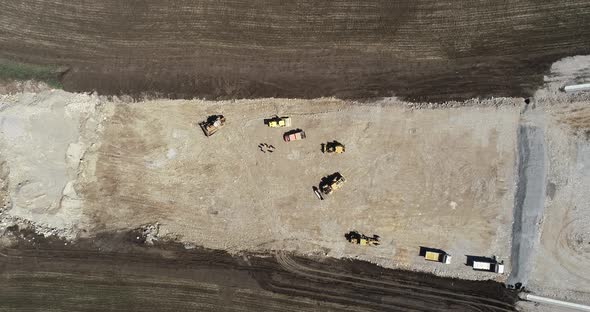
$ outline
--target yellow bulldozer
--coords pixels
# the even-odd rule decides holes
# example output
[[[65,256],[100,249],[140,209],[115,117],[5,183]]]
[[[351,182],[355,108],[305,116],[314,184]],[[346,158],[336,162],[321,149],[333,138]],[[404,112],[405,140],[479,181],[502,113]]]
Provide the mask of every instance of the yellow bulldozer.
[[[225,125],[225,117],[222,115],[212,115],[207,118],[207,120],[200,123],[199,124],[205,135],[208,137],[212,135]]]
[[[365,235],[357,232],[358,231],[352,231],[350,232],[345,234],[345,238],[351,243],[353,244],[357,244],[363,246],[376,246],[380,245],[379,241],[380,237],[378,235],[374,235],[371,237]]]
[[[324,177],[320,183],[320,188],[322,192],[323,193],[327,195],[332,193],[333,191],[338,189],[342,187],[346,181],[344,177],[338,172],[337,172],[329,176],[325,177]]]
[[[339,154],[345,152],[345,146],[342,144],[336,141],[332,141],[334,142],[327,142],[326,144],[322,144],[322,152],[325,153],[334,153]]]

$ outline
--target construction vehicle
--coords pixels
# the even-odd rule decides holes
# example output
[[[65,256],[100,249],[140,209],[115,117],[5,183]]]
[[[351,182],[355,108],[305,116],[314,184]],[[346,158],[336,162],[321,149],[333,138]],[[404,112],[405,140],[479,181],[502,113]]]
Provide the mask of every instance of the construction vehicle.
[[[345,146],[342,144],[336,141],[332,141],[334,142],[329,142],[325,144],[322,144],[322,152],[325,153],[334,153],[339,154],[345,152]]]
[[[451,259],[452,257],[448,254],[444,252],[435,251],[431,250],[433,251],[426,251],[424,257],[426,260],[431,261],[440,262],[445,264],[449,264],[451,263]]]
[[[351,243],[354,244],[358,244],[362,246],[376,246],[380,245],[379,241],[380,237],[378,235],[374,235],[371,237],[365,235],[357,232],[358,231],[352,231],[346,234],[345,235],[346,239]]]
[[[327,195],[332,193],[333,191],[338,189],[342,187],[342,186],[346,181],[344,177],[338,172],[335,173],[322,179],[320,186],[321,192]]]
[[[275,116],[275,117],[268,119],[264,119],[265,124],[272,128],[283,127],[290,127],[291,125],[291,118],[289,117],[283,117]]]
[[[504,264],[502,260],[501,264],[494,260],[492,261],[483,261],[479,260],[481,261],[473,261],[473,269],[476,270],[492,272],[503,274],[504,272]]]
[[[304,131],[300,129],[296,129],[286,132],[284,135],[284,141],[287,142],[305,139],[306,137],[306,135]]]
[[[203,131],[206,136],[208,137],[212,135],[225,125],[225,117],[222,115],[212,115],[208,117],[206,121],[199,123],[199,125]]]

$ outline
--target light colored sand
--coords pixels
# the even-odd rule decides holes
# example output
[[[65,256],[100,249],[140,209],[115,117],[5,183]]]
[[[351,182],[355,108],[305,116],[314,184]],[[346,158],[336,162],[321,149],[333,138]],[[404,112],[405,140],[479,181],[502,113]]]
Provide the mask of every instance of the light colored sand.
[[[476,273],[464,265],[464,255],[495,255],[508,262],[512,211],[515,134],[519,116],[516,108],[487,109],[467,108],[451,110],[407,110],[398,106],[354,105],[335,100],[298,101],[280,100],[260,100],[231,103],[206,103],[190,101],[158,101],[117,106],[113,116],[106,122],[100,148],[96,152],[96,169],[90,179],[78,185],[86,199],[85,212],[101,230],[134,228],[146,223],[160,222],[160,234],[210,248],[221,248],[232,251],[284,249],[307,253],[322,251],[334,257],[354,256],[390,267],[418,268],[446,275],[493,279],[499,275]],[[263,124],[263,119],[276,113],[293,117],[293,126],[305,129],[308,139],[298,142],[282,143],[283,129],[270,129]],[[338,171],[348,179],[343,188],[323,201],[318,201],[311,189],[321,178]],[[228,120],[227,126],[209,139],[194,125],[209,114],[223,113]],[[381,235],[384,244],[377,249],[350,245],[343,237],[350,230]],[[420,246],[441,248],[457,257],[451,266],[425,262],[418,254]],[[347,145],[343,155],[325,155],[320,152],[320,144],[336,139]],[[272,154],[259,152],[258,143],[272,144],[277,150]]]
[[[83,95],[75,95],[60,91],[50,91],[39,94],[29,94],[5,95],[0,97],[0,129],[2,133],[0,144],[2,151],[0,162],[3,166],[7,183],[6,190],[10,195],[3,205],[4,209],[9,211],[11,217],[33,221],[41,226],[65,229],[64,235],[75,236],[75,230],[84,219],[81,207],[81,201],[74,188],[78,172],[78,166],[83,156],[84,147],[91,143],[86,141],[93,135],[82,138],[81,134],[87,131],[93,132],[92,118],[98,99]]]
[[[545,202],[545,211],[542,227],[541,241],[533,267],[529,288],[541,294],[590,303],[590,230],[588,226],[590,222],[590,143],[583,135],[575,137],[572,133],[578,132],[582,122],[586,119],[586,128],[590,130],[590,108],[585,104],[561,108],[557,107],[552,110],[553,124],[548,129],[549,159],[550,169],[547,179],[548,191]]]

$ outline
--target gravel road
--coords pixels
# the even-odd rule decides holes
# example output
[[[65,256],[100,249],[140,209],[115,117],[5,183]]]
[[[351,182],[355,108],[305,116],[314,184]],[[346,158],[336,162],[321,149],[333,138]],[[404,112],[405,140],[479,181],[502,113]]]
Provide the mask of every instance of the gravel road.
[[[533,125],[521,125],[517,134],[518,146],[518,181],[515,200],[512,248],[512,270],[507,283],[513,285],[520,283],[526,285],[531,269],[534,249],[539,239],[539,223],[543,215],[545,192],[545,158],[543,129]]]

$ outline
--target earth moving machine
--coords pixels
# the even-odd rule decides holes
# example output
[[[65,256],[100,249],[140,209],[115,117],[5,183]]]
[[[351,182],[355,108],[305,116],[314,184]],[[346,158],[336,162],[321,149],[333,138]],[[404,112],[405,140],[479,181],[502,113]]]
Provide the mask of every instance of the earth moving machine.
[[[351,243],[353,244],[357,244],[363,246],[376,246],[380,245],[379,241],[380,237],[378,235],[374,235],[371,237],[365,235],[357,232],[358,231],[352,231],[346,234],[345,235],[346,239]]]
[[[344,177],[338,172],[335,173],[327,177],[323,178],[320,184],[320,188],[322,192],[323,193],[327,195],[331,194],[333,191],[338,189],[342,187],[346,181]]]
[[[433,251],[426,251],[425,256],[424,256],[426,260],[444,263],[445,264],[450,264],[451,262],[451,256],[443,252]]]
[[[503,274],[504,272],[504,266],[503,261],[500,263],[493,261],[473,261],[473,269],[476,270],[492,272]]]
[[[284,141],[287,142],[305,139],[306,137],[306,135],[304,131],[300,129],[296,129],[285,133],[284,136]]]
[[[291,125],[291,118],[289,117],[282,117],[276,116],[274,117],[269,119],[265,119],[264,121],[268,126],[272,128],[283,127],[290,127]]]
[[[225,125],[225,117],[222,115],[213,115],[208,117],[206,121],[199,123],[199,125],[203,131],[206,136],[208,137],[212,135]]]
[[[334,142],[329,142],[325,144],[322,144],[322,152],[327,153],[334,153],[339,154],[345,152],[345,146],[342,144],[336,141],[332,141]]]

